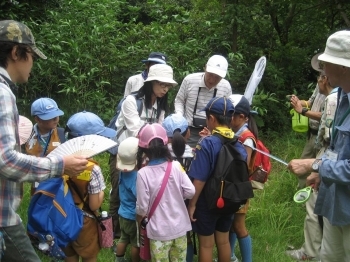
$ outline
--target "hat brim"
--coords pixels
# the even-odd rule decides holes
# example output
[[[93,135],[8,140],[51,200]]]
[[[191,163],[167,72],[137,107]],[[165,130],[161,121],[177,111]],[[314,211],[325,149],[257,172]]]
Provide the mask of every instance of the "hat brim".
[[[213,67],[209,65],[207,65],[206,68],[206,72],[212,73],[217,75],[223,78],[226,76],[227,71],[222,70],[215,67]]]
[[[31,46],[31,49],[41,58],[45,60],[48,58],[42,53],[44,52],[42,52],[35,46]]]
[[[319,72],[323,72],[321,73],[325,72],[320,68],[319,63],[320,63],[319,59],[319,56],[323,53],[319,53],[315,55],[314,55],[311,60],[311,65],[313,69]]]
[[[127,164],[123,163],[118,154],[117,155],[116,168],[120,170],[125,172],[129,172],[134,170],[136,166],[136,159],[135,162],[131,164]]]
[[[179,84],[171,78],[163,77],[149,77],[144,81],[147,82],[156,80],[161,82],[173,84],[171,85],[174,87]]]
[[[141,60],[143,64],[144,63],[150,63],[148,62],[162,64],[166,64],[166,62],[164,60],[155,58],[148,58],[150,59]]]
[[[49,120],[54,118],[60,116],[64,115],[64,112],[62,110],[58,109],[55,111],[53,111],[45,114],[39,115],[35,115],[38,116],[40,119],[45,120]]]
[[[331,63],[334,64],[343,66],[348,67],[350,67],[350,59],[342,58],[329,55],[325,53],[322,53],[318,58],[318,60]]]
[[[115,130],[107,127],[105,127],[105,129],[101,132],[97,134],[108,138],[112,138],[116,137],[117,133]]]

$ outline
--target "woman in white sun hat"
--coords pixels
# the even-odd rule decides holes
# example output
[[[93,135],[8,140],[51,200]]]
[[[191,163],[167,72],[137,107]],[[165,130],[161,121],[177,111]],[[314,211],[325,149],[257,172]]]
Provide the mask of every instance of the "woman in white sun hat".
[[[119,144],[125,139],[129,137],[136,137],[141,127],[147,123],[163,123],[165,112],[168,106],[168,90],[178,84],[173,78],[173,69],[169,65],[163,64],[156,64],[149,68],[148,76],[143,85],[136,95],[128,95],[122,103],[121,110],[115,124],[117,132],[117,139]],[[120,203],[118,187],[119,176],[119,172],[116,168],[116,157],[111,154],[110,161],[110,173],[112,188],[110,199],[110,213],[113,218],[114,232],[116,237],[120,236],[120,231],[118,213]],[[140,99],[142,99],[141,110],[140,114],[138,104]]]

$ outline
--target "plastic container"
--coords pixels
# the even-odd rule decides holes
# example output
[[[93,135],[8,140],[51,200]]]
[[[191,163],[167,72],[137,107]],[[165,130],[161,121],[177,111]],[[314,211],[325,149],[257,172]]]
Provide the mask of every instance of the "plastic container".
[[[308,117],[302,115],[298,113],[293,109],[291,109],[290,113],[292,116],[292,129],[296,132],[302,133],[307,132],[309,127],[308,122]]]
[[[101,217],[102,219],[107,218],[108,218],[108,212],[106,211],[102,211],[101,213]]]

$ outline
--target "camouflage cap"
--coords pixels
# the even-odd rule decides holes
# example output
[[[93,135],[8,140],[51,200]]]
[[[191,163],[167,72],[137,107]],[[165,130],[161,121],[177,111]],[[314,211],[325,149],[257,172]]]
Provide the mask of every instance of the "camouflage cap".
[[[22,23],[12,20],[3,20],[1,21],[0,22],[0,42],[11,42],[24,44],[30,46],[30,47],[39,57],[43,59],[47,59],[47,57],[36,47],[34,37],[31,31],[27,26]]]

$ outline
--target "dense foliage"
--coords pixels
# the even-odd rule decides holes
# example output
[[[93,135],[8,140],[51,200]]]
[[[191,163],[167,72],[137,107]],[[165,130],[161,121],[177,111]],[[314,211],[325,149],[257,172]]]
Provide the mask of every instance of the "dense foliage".
[[[310,68],[310,59],[317,52],[323,50],[328,35],[337,30],[350,27],[349,17],[350,5],[346,0],[312,0],[308,1],[288,0],[209,0],[165,0],[161,1],[151,0],[35,0],[19,1],[9,0],[0,2],[0,19],[15,19],[25,22],[33,30],[38,45],[50,59],[46,61],[38,61],[35,66],[29,83],[21,87],[19,102],[21,111],[28,112],[31,102],[38,97],[45,96],[53,97],[68,116],[75,112],[83,109],[90,110],[98,114],[107,122],[113,113],[114,107],[122,95],[127,78],[143,69],[141,59],[146,58],[151,51],[161,51],[168,55],[175,72],[175,78],[180,83],[187,74],[202,70],[209,56],[216,53],[225,54],[230,64],[228,78],[235,93],[243,93],[257,59],[262,55],[267,56],[267,67],[254,102],[260,113],[265,113],[260,120],[261,125],[265,123],[266,130],[281,130],[282,125],[287,129],[290,124],[285,98],[285,94],[296,93],[305,99],[311,94],[317,74]],[[169,99],[174,100],[177,89],[173,89]]]

